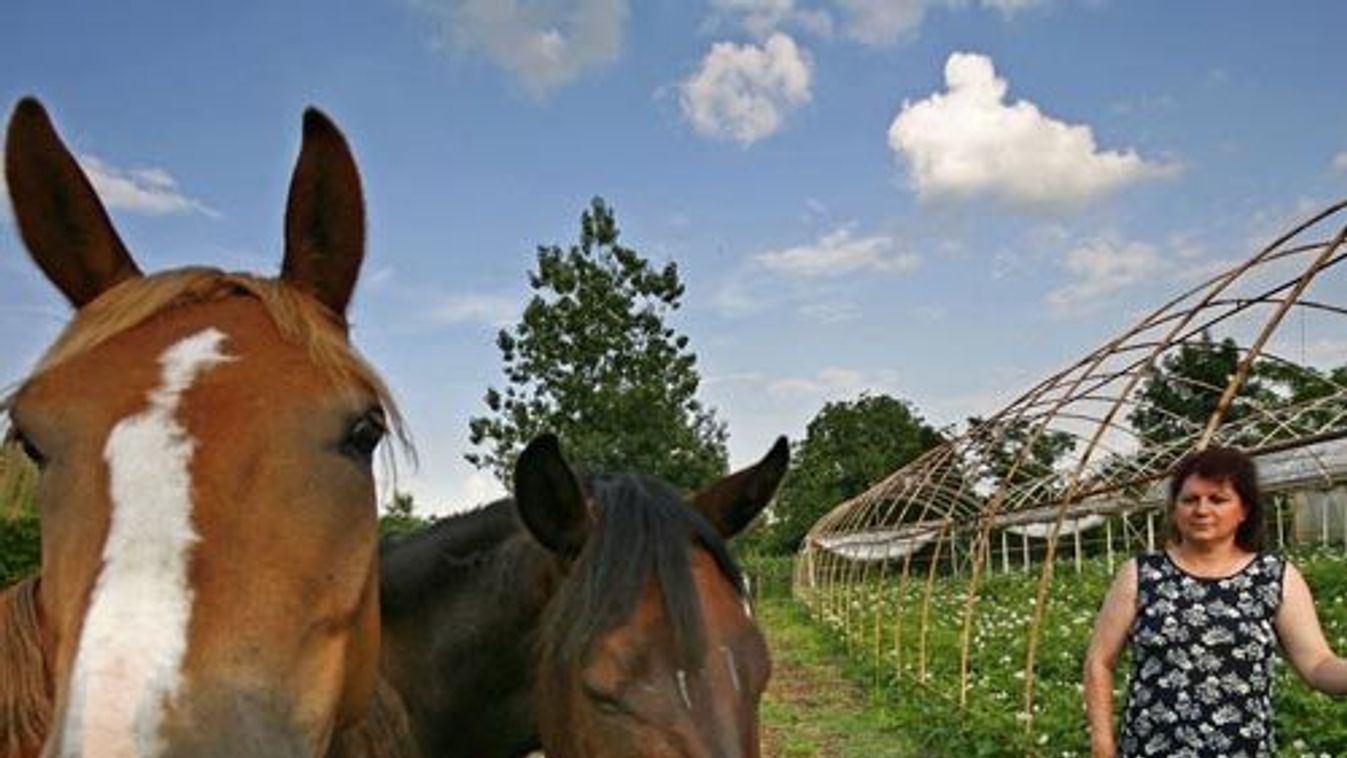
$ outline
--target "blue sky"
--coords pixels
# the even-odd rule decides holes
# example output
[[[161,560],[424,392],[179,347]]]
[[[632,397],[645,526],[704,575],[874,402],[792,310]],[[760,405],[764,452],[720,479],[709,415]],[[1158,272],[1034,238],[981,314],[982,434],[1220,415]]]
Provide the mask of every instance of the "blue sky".
[[[399,0],[207,4],[14,0],[0,5],[0,98],[7,108],[24,93],[41,97],[105,198],[124,237],[146,270],[199,263],[271,273],[278,267],[284,198],[305,105],[323,107],[347,133],[363,171],[370,226],[369,253],[353,311],[355,341],[386,376],[411,423],[422,466],[399,474],[423,511],[467,508],[500,490],[466,463],[468,417],[482,412],[485,388],[503,385],[494,332],[519,314],[536,245],[574,241],[579,213],[596,194],[613,204],[626,242],[657,262],[678,261],[688,292],[673,325],[690,336],[704,380],[700,395],[728,425],[732,466],[755,460],[779,433],[798,439],[823,403],[872,391],[907,398],[936,425],[988,414],[1202,277],[1249,255],[1288,223],[1347,194],[1347,101],[1336,78],[1347,5],[1322,2],[1123,2],[1116,0]],[[0,386],[19,379],[66,320],[67,307],[27,260],[5,209],[0,229]]]

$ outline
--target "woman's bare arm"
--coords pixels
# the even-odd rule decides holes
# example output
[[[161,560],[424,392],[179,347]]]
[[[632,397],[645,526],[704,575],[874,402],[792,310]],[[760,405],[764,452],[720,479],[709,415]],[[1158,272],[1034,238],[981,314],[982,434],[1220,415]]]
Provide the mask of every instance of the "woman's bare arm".
[[[1113,758],[1117,753],[1113,719],[1113,689],[1114,671],[1136,613],[1137,591],[1137,567],[1134,559],[1126,562],[1119,571],[1096,618],[1095,625],[1085,659],[1083,679],[1086,714],[1091,737],[1092,755],[1096,758]]]
[[[1294,565],[1287,562],[1283,579],[1282,602],[1275,619],[1276,628],[1287,658],[1302,679],[1312,688],[1330,694],[1347,695],[1347,660],[1334,654],[1325,637],[1318,618],[1311,592],[1301,573]]]

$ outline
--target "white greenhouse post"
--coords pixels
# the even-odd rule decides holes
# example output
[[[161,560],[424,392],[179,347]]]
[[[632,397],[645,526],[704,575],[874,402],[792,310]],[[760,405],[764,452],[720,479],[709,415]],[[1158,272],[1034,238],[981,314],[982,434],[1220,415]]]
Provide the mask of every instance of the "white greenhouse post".
[[[1027,531],[1021,532],[1023,553],[1023,570],[1027,573],[1030,568],[1030,557],[1029,540]]]
[[[1279,549],[1284,551],[1286,548],[1285,532],[1282,515],[1282,498],[1278,496],[1273,498],[1274,502],[1274,511],[1276,519]]]
[[[1001,533],[1002,561],[1003,574],[1009,574],[1011,569],[1010,566],[1010,561],[1008,553],[1008,533],[1004,529]]]
[[[1147,530],[1147,550],[1152,552],[1155,550],[1154,527],[1154,512],[1148,512],[1146,524]]]
[[[1343,517],[1343,546],[1344,552],[1347,552],[1347,506],[1341,509]],[[1344,492],[1343,488],[1340,487],[1333,490],[1335,498],[1340,498]]]
[[[950,532],[949,546],[950,568],[951,575],[957,577],[959,574],[957,559],[957,532]]]
[[[1076,574],[1082,573],[1083,565],[1081,535],[1080,520],[1075,520],[1073,535],[1074,541],[1075,563]]]
[[[1105,522],[1106,528],[1106,558],[1108,572],[1111,576],[1114,572],[1114,552],[1112,528],[1112,521],[1109,517]]]
[[[1330,541],[1330,523],[1332,511],[1329,491],[1324,491],[1323,495],[1320,499],[1320,512],[1322,520],[1322,527],[1321,531],[1322,537],[1321,541],[1322,545],[1327,546]]]

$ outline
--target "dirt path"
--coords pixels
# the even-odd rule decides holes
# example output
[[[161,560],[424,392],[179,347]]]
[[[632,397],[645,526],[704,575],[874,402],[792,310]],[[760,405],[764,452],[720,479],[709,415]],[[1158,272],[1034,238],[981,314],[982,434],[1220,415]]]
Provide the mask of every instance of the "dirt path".
[[[907,758],[916,754],[886,722],[883,712],[871,704],[864,688],[843,676],[841,663],[821,631],[811,625],[804,609],[785,599],[766,599],[759,602],[756,611],[768,637],[773,657],[773,674],[761,706],[764,758]]]

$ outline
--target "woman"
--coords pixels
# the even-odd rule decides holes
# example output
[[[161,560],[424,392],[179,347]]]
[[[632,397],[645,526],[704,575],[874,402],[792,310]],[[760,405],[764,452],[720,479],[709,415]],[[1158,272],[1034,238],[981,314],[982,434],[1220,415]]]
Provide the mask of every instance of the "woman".
[[[1347,659],[1336,656],[1323,635],[1309,588],[1298,569],[1280,558],[1264,552],[1265,521],[1253,462],[1239,450],[1213,447],[1187,455],[1175,468],[1169,486],[1168,516],[1171,532],[1165,550],[1131,559],[1120,569],[1098,615],[1084,666],[1084,694],[1094,756],[1275,756],[1271,700],[1274,654],[1279,643],[1292,666],[1310,687],[1329,694],[1347,695]],[[1133,671],[1119,741],[1113,729],[1113,674],[1124,644],[1132,645]]]

